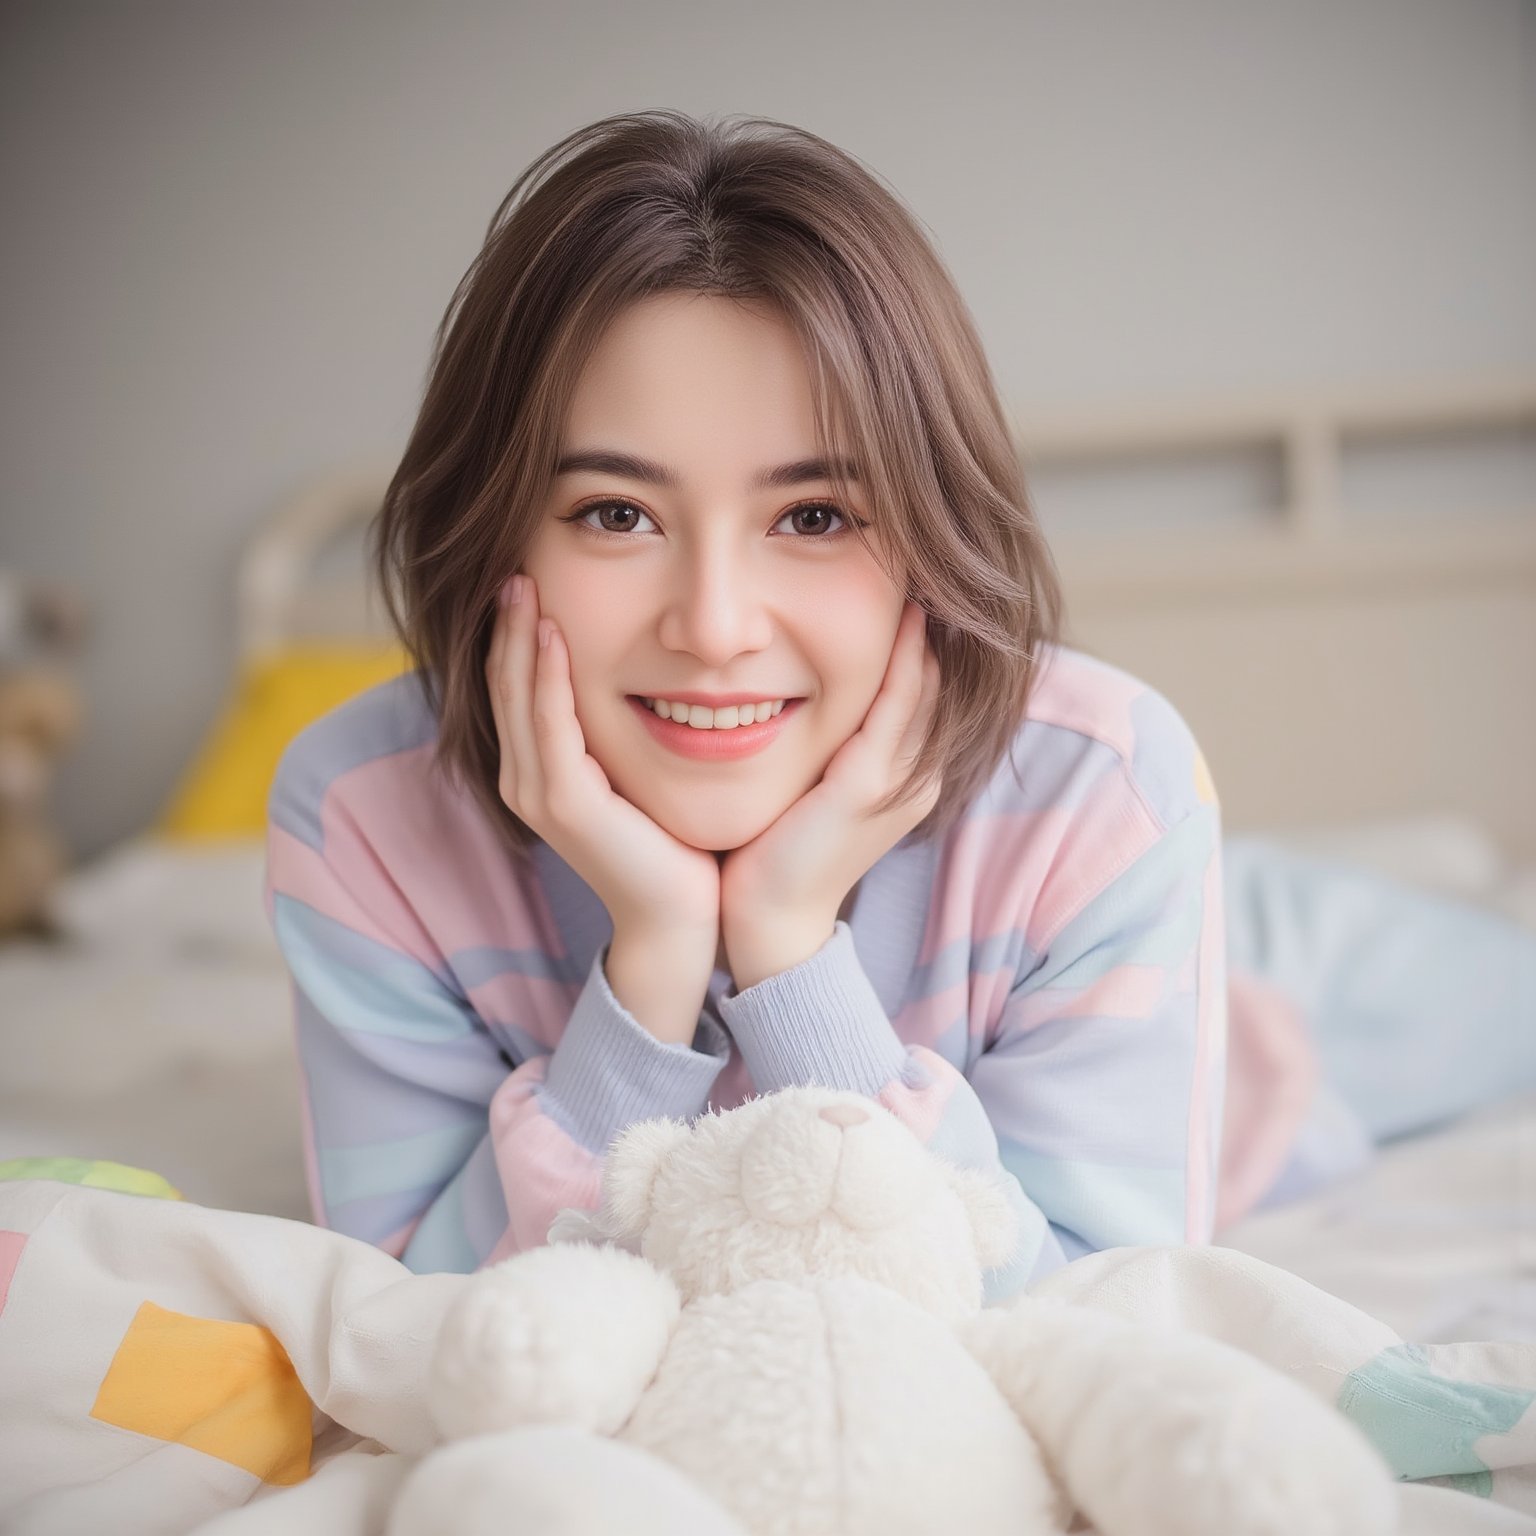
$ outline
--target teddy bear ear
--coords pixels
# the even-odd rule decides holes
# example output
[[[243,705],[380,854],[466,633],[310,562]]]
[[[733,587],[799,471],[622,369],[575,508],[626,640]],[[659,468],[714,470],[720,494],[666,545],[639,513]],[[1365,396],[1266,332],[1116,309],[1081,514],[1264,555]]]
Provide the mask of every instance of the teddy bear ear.
[[[690,1131],[684,1122],[663,1117],[632,1123],[610,1145],[603,1173],[603,1206],[600,1221],[615,1240],[639,1239],[649,1221],[655,1179],[673,1150],[689,1139]]]
[[[946,1171],[952,1186],[963,1202],[969,1218],[979,1261],[983,1268],[991,1268],[1006,1262],[1011,1256],[1019,1236],[1020,1220],[1012,1205],[1002,1182],[975,1169],[950,1167]]]

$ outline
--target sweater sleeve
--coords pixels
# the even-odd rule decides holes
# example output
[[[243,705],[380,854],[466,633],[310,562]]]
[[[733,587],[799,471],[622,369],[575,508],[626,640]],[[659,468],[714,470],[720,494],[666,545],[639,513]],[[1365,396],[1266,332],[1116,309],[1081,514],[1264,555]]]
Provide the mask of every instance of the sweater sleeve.
[[[908,1124],[931,1149],[952,1162],[1001,1175],[1022,1222],[1015,1255],[985,1276],[989,1305],[1029,1286],[1071,1259],[1109,1246],[1210,1240],[1224,1056],[1224,977],[1217,810],[1209,803],[1165,831],[1133,863],[1087,899],[1016,976],[991,1043],[964,1075],[937,1051],[899,1039],[860,964],[845,921],[815,956],[719,1004],[759,1092],[802,1083],[866,1092]]]
[[[553,1052],[530,1048],[514,1063],[439,957],[394,936],[372,899],[399,901],[398,889],[365,862],[362,875],[347,880],[320,849],[274,822],[269,827],[266,896],[268,913],[291,979],[311,1206],[317,1223],[377,1245],[416,1271],[466,1271],[544,1242],[553,1217],[562,1206],[597,1207],[606,1146],[624,1125],[651,1116],[690,1118],[703,1111],[730,1047],[719,1027],[703,1017],[693,1046],[659,1043],[616,1001],[605,976],[606,944],[597,953]]]

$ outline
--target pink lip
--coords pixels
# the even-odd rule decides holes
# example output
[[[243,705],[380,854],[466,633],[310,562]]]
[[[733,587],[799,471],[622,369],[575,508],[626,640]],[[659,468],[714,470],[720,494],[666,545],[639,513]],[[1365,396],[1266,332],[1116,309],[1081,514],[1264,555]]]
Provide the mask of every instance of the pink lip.
[[[677,754],[701,761],[732,761],[752,755],[762,750],[774,740],[783,724],[804,700],[789,700],[778,714],[760,723],[728,730],[696,729],[688,725],[662,719],[636,697],[628,696],[627,703],[642,716],[644,724],[658,742]]]

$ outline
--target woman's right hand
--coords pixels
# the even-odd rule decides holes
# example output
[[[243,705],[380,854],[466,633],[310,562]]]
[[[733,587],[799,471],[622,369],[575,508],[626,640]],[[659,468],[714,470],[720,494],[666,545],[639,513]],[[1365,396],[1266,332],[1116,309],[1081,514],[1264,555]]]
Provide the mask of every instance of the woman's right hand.
[[[539,600],[532,577],[522,576],[523,596],[520,603],[510,602],[511,578],[503,588],[486,662],[486,676],[500,744],[499,794],[508,808],[539,835],[593,890],[607,909],[616,934],[696,940],[713,965],[719,933],[719,866],[714,853],[682,843],[613,789],[601,766],[588,752],[575,710],[568,651],[556,626],[543,650],[538,646]]]

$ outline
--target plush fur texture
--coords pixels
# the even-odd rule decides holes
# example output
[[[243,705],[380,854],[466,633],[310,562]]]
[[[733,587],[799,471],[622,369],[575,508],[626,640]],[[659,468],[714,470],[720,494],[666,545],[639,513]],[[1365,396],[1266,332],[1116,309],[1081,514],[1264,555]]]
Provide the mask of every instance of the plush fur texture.
[[[1363,1436],[1337,1412],[1250,1355],[1197,1335],[1159,1333],[1083,1307],[1023,1298],[982,1311],[982,1271],[1012,1251],[1014,1213],[995,1183],[941,1162],[885,1109],[858,1095],[795,1088],[684,1125],[662,1121],[632,1126],[610,1149],[600,1212],[557,1224],[556,1242],[482,1271],[443,1323],[428,1401],[445,1440],[479,1439],[429,1456],[415,1477],[433,1480],[431,1498],[409,1483],[390,1536],[446,1531],[458,1483],[434,1462],[453,1453],[465,1471],[465,1531],[482,1529],[469,1507],[496,1510],[508,1531],[546,1533],[598,1529],[600,1495],[587,1480],[530,1474],[525,1438],[537,1424],[604,1436],[665,1466],[718,1512],[720,1529],[766,1536],[910,1536],[955,1528],[974,1536],[1045,1536],[1066,1530],[1079,1510],[1106,1536],[1391,1536],[1398,1507],[1390,1474]],[[669,1484],[660,1476],[648,1487],[646,1517],[666,1523]],[[699,1506],[678,1499],[674,1529],[693,1528]]]
[[[686,1302],[736,1290],[751,1280],[799,1281],[811,1276],[855,1276],[886,1286],[936,1316],[955,1323],[981,1306],[983,1268],[1002,1261],[1013,1249],[1016,1217],[995,1183],[935,1159],[895,1117],[869,1100],[823,1090],[796,1090],[753,1099],[725,1113],[709,1112],[686,1129],[671,1122],[643,1122],[622,1134],[610,1154],[600,1226],[670,1275]],[[822,1111],[862,1118],[844,1125],[823,1117]]]
[[[433,1418],[445,1440],[538,1424],[571,1424],[609,1436],[619,1432],[654,1373],[656,1360],[665,1348],[680,1309],[677,1288],[665,1274],[619,1248],[544,1248],[531,1251],[500,1270],[496,1284],[471,1287],[443,1322],[428,1387]]]
[[[1158,1332],[1101,1311],[1053,1300],[1027,1298],[1014,1306],[982,1312],[959,1330],[966,1347],[986,1363],[1000,1391],[1055,1454],[1054,1469],[1096,1530],[1140,1536],[1180,1536],[1208,1532],[1352,1536],[1396,1530],[1398,1503],[1389,1470],[1355,1426],[1290,1378],[1229,1345],[1196,1333]]]

